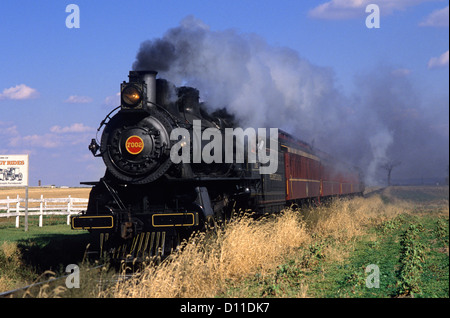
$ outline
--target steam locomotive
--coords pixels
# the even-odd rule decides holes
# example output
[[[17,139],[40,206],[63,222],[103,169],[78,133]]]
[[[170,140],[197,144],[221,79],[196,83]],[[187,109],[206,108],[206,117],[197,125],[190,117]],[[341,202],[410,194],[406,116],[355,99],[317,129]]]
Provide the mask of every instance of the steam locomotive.
[[[71,218],[71,229],[88,229],[95,237],[95,252],[118,260],[143,259],[170,253],[181,241],[193,232],[229,219],[235,211],[250,210],[257,214],[275,213],[294,203],[316,202],[336,196],[359,194],[365,190],[359,171],[341,164],[337,165],[333,158],[283,131],[277,129],[275,134],[248,134],[239,146],[235,135],[236,142],[225,148],[225,152],[208,147],[211,141],[207,132],[216,131],[216,137],[222,137],[236,126],[233,116],[222,110],[209,113],[205,103],[199,101],[199,91],[191,87],[177,87],[165,79],[157,78],[155,71],[129,71],[129,81],[121,84],[121,105],[109,113],[101,123],[98,131],[103,130],[99,145],[96,139],[92,139],[89,149],[95,157],[102,157],[106,168],[105,175],[99,181],[81,183],[93,186],[86,211]],[[261,173],[261,169],[275,162],[276,166],[271,173]],[[196,156],[197,152],[201,154],[213,155],[218,160],[209,160]],[[274,160],[270,162],[254,159],[267,154]],[[216,138],[217,145],[224,146],[224,138]],[[188,160],[173,160],[181,157]],[[175,134],[180,131],[188,134]]]

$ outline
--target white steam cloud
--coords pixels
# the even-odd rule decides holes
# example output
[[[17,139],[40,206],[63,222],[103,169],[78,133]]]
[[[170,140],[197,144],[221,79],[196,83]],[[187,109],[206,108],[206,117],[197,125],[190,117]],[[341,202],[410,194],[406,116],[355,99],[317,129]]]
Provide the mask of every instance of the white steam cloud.
[[[143,42],[133,67],[136,70],[152,69],[158,71],[160,77],[168,79],[177,85],[190,85],[199,89],[203,100],[207,101],[212,110],[224,107],[239,120],[240,125],[256,127],[277,127],[296,132],[310,132],[315,130],[319,121],[325,125],[335,110],[332,104],[340,97],[334,86],[333,73],[331,69],[315,66],[299,56],[294,50],[271,46],[263,39],[255,35],[240,34],[233,30],[219,31],[212,31],[200,21],[190,17],[182,21],[181,26],[168,31],[164,38]]]
[[[321,149],[359,166],[365,172],[368,182],[375,183],[380,180],[380,165],[387,160],[402,161],[401,169],[417,169],[426,163],[427,159],[423,154],[417,155],[418,142],[425,142],[429,154],[433,153],[441,170],[446,171],[448,164],[448,133],[438,138],[432,134],[431,119],[420,116],[422,106],[406,76],[393,76],[394,68],[382,68],[371,74],[359,75],[356,79],[358,90],[353,96],[345,96],[337,89],[333,69],[314,65],[290,48],[272,46],[259,36],[252,34],[243,34],[233,30],[213,31],[206,25],[193,17],[187,17],[176,27],[168,30],[163,37],[142,42],[133,66],[133,70],[157,70],[160,78],[165,78],[178,86],[189,85],[199,89],[202,100],[207,101],[211,111],[224,107],[235,116],[241,127],[278,127]],[[439,106],[448,109],[448,95]],[[438,173],[428,167],[426,173]],[[448,126],[448,119],[438,124]],[[405,170],[403,178],[407,178],[409,172]],[[410,157],[414,152],[416,157]]]

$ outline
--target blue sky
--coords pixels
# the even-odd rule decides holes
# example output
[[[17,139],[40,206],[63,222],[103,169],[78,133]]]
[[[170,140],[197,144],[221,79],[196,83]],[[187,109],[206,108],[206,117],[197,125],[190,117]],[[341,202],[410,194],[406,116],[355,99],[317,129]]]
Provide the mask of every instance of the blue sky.
[[[16,1],[8,0],[0,2],[0,154],[30,154],[30,187],[38,183],[75,186],[81,181],[95,181],[104,174],[103,162],[89,153],[87,146],[104,116],[119,103],[117,95],[121,81],[126,80],[141,42],[161,37],[171,28],[177,27],[190,14],[209,27],[213,33],[232,29],[240,35],[256,34],[273,47],[287,47],[297,52],[300,57],[312,65],[328,69],[333,75],[333,85],[344,97],[363,96],[357,79],[363,78],[368,88],[380,73],[389,71],[390,76],[401,79],[419,101],[412,111],[427,113],[430,118],[430,124],[439,137],[447,141],[447,147],[435,162],[441,168],[414,175],[411,171],[417,171],[417,164],[409,169],[403,164],[403,177],[429,177],[448,172],[448,147],[449,51],[448,0],[442,0],[346,0],[295,1],[291,0],[237,1],[176,0],[158,1]],[[380,29],[366,28],[366,7],[370,2],[380,6]],[[80,10],[80,28],[67,28],[65,22],[69,14],[65,10],[69,3],[77,4]]]

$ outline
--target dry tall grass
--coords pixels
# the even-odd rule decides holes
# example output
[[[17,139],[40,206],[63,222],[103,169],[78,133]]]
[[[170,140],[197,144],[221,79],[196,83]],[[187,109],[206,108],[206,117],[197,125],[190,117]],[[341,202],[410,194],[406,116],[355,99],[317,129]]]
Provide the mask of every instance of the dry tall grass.
[[[319,207],[295,211],[288,208],[279,215],[257,220],[247,216],[236,219],[211,235],[199,234],[187,242],[183,249],[158,266],[149,266],[137,278],[117,284],[99,296],[108,297],[214,297],[222,292],[232,283],[238,283],[257,273],[263,275],[272,271],[288,257],[297,258],[307,254],[313,246],[326,246],[323,250],[324,257],[332,261],[342,261],[350,254],[355,242],[363,236],[371,240],[377,240],[376,234],[368,234],[367,230],[401,214],[410,213],[417,208],[413,203],[396,199],[388,200],[381,195],[374,195],[367,198],[340,199]],[[301,294],[307,297],[307,285]],[[334,242],[331,244],[320,245],[324,242]]]
[[[249,275],[270,269],[276,265],[281,256],[309,241],[310,237],[306,231],[304,224],[295,212],[288,210],[275,219],[269,220],[256,221],[249,216],[245,216],[230,223],[223,229],[218,229],[212,234],[200,233],[190,239],[180,253],[175,253],[170,259],[156,267],[150,266],[145,269],[140,277],[123,283],[117,284],[112,292],[112,297],[213,297],[223,287],[226,282],[239,280]]]
[[[311,224],[311,230],[323,237],[329,237],[338,242],[346,243],[359,237],[365,233],[365,227],[370,224],[375,225],[383,222],[400,214],[410,211],[413,207],[410,203],[402,201],[396,201],[395,204],[386,204],[379,195],[368,198],[357,197],[350,200],[346,199],[333,201],[329,206],[321,206],[310,211],[306,217],[308,224]]]
[[[22,255],[18,247],[17,243],[13,242],[3,241],[0,245],[0,266],[1,270],[0,275],[0,292],[3,291],[14,288],[16,286],[16,282],[15,273],[13,269],[16,267],[23,266]]]
[[[187,242],[182,251],[174,254],[171,258],[160,265],[147,267],[138,278],[117,284],[114,288],[100,296],[128,297],[215,297],[229,282],[237,282],[257,273],[263,274],[276,267],[290,253],[297,253],[314,242],[318,236],[322,239],[329,238],[336,242],[348,243],[363,235],[367,225],[379,223],[406,211],[410,208],[406,203],[391,205],[384,203],[378,195],[368,199],[356,198],[349,200],[338,200],[326,206],[299,212],[288,209],[275,217],[256,220],[248,216],[234,220],[223,229],[217,230],[214,235],[199,234]],[[335,251],[328,250],[324,253],[334,253]]]

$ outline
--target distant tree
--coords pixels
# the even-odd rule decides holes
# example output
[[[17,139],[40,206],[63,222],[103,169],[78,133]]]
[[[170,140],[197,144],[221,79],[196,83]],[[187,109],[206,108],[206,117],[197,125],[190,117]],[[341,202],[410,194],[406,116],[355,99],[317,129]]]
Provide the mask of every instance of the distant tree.
[[[387,183],[389,187],[391,184],[391,175],[393,168],[400,165],[402,163],[399,161],[389,160],[380,166],[387,171]]]

